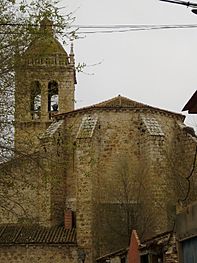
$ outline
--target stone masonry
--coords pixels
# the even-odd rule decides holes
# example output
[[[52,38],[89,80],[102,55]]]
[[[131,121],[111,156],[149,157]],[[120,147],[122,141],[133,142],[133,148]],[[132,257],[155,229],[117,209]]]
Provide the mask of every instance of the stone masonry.
[[[30,246],[22,245],[12,246],[8,245],[10,246],[1,246],[0,249],[0,261],[6,263],[25,263],[23,262],[40,263],[46,262],[49,263],[53,263],[55,258],[55,262],[60,263],[78,263],[78,260],[77,251],[71,248],[64,246],[40,245]]]
[[[56,262],[76,262],[79,258],[86,263],[91,263],[101,256],[129,245],[129,240],[132,229],[136,229],[142,242],[158,234],[172,229],[175,216],[175,208],[178,201],[184,205],[196,198],[196,182],[193,175],[190,192],[185,199],[188,187],[186,178],[190,172],[194,161],[196,146],[195,134],[191,134],[185,125],[183,115],[152,107],[121,96],[85,108],[74,110],[74,86],[76,82],[73,50],[72,47],[69,57],[58,41],[52,34],[52,24],[49,30],[35,40],[20,58],[18,67],[16,64],[15,119],[15,144],[16,150],[14,158],[0,166],[2,172],[5,186],[0,191],[5,198],[0,210],[0,223],[2,227],[0,247],[0,262],[37,262],[41,263]],[[59,235],[51,243],[43,239],[42,243],[31,239],[35,225],[46,228],[47,233],[54,233],[54,228],[59,227],[64,234],[68,225],[70,229],[66,232],[69,238],[71,233],[76,232],[76,239],[72,242],[66,239],[63,244]],[[10,234],[8,230],[12,226],[17,228],[17,236],[7,243],[6,241]],[[21,243],[16,242],[25,227],[32,230],[27,233],[27,238]],[[72,216],[71,221],[65,223],[65,211],[70,211]],[[46,28],[47,22],[50,26],[50,21],[44,21]],[[56,99],[54,108],[52,98]]]

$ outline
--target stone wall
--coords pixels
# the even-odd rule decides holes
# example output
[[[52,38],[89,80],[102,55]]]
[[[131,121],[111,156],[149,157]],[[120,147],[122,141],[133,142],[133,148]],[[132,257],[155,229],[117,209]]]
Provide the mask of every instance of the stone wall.
[[[82,246],[86,244],[86,239],[92,239],[93,254],[97,257],[128,245],[128,239],[131,229],[127,229],[127,221],[124,209],[125,195],[120,176],[121,169],[126,172],[129,177],[127,183],[131,186],[128,192],[129,214],[133,211],[136,223],[135,228],[143,234],[142,239],[155,235],[172,228],[175,212],[175,205],[180,197],[180,193],[186,191],[186,186],[176,184],[178,179],[190,171],[195,150],[195,143],[180,126],[183,121],[183,116],[164,113],[157,111],[121,109],[106,110],[94,109],[70,113],[66,117],[66,124],[67,136],[72,147],[72,152],[67,171],[67,183],[70,187],[67,191],[67,202],[76,208],[77,215],[78,236]],[[90,138],[77,138],[80,134],[79,130],[82,124],[84,116],[97,116],[97,123]],[[152,132],[149,126],[148,121],[155,127]],[[144,228],[149,230],[145,233],[141,232]],[[177,176],[177,168],[180,172]],[[180,179],[184,181],[185,177]]]
[[[62,263],[78,263],[78,258],[77,249],[74,247],[64,246],[60,245],[56,246],[48,245],[37,245],[33,246],[23,245],[16,245],[14,246],[0,246],[0,262],[9,263],[22,263],[26,262],[37,263],[55,263],[53,262]]]
[[[174,234],[173,234],[169,241],[169,244],[167,246],[167,252],[166,250],[164,254],[165,262],[168,263],[178,263],[179,261],[178,257],[177,244],[176,239]]]
[[[63,121],[56,126],[51,125],[41,137],[39,151],[33,154],[17,154],[20,156],[1,166],[1,170],[4,175],[4,181],[5,187],[1,189],[5,202],[1,204],[0,223],[17,223],[34,224],[36,223],[45,226],[50,226],[62,224],[64,223],[64,212],[66,208],[66,168],[65,147],[64,128],[60,126],[63,125]]]
[[[47,173],[47,179],[50,184],[50,201],[51,199],[50,208],[50,224],[55,225],[64,224],[64,212],[66,209],[66,193],[67,195],[66,186],[66,168],[67,164],[66,155],[66,139],[64,133],[64,121],[60,121],[52,124],[41,137],[41,150],[43,157],[43,165]]]
[[[40,137],[46,130],[49,126],[50,126],[51,122],[38,122],[30,121],[28,122],[19,122],[15,124],[15,133],[14,131],[15,139],[15,152],[22,155],[25,154],[30,154],[34,153],[38,150],[40,143]]]
[[[35,204],[35,207],[29,206],[33,217],[39,211],[38,221],[46,225],[62,224],[64,210],[69,208],[76,213],[76,224],[78,245],[86,251],[88,263],[95,258],[128,245],[131,231],[131,227],[137,229],[142,240],[167,230],[172,227],[175,213],[175,206],[178,200],[183,197],[187,191],[187,186],[185,178],[191,170],[195,154],[196,140],[184,130],[183,117],[154,110],[137,109],[121,108],[100,109],[94,108],[68,113],[60,124],[54,122],[41,138],[41,148],[40,153],[43,157],[42,163],[47,175],[46,180],[36,194],[31,190],[25,189],[22,193],[27,193],[39,201],[39,209]],[[193,181],[189,199],[194,198],[196,185]],[[38,179],[38,174],[35,170],[30,180]]]
[[[94,241],[93,234],[94,206],[93,200],[94,194],[94,183],[95,165],[98,163],[95,159],[97,153],[95,147],[95,140],[91,137],[78,138],[78,134],[82,120],[84,116],[83,114],[72,114],[71,112],[65,120],[66,124],[66,139],[67,137],[66,150],[67,163],[66,172],[66,204],[67,208],[71,208],[76,214],[76,219],[77,239],[78,245],[84,249],[86,253],[86,258],[87,262],[92,262],[93,258],[95,258],[94,252],[95,246],[93,245]]]
[[[48,226],[50,223],[50,206],[51,208],[50,186],[46,172],[45,168],[43,167],[42,162],[40,155],[28,155],[14,159],[7,163],[1,165],[1,172],[2,178],[1,182],[2,186],[1,191],[0,224],[15,223],[23,223],[27,224],[32,223],[34,224],[37,223]]]

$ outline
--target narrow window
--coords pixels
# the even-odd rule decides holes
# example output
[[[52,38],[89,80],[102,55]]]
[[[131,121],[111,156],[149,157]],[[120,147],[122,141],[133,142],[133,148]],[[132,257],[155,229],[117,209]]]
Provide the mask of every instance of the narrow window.
[[[33,83],[32,81],[31,90],[30,107],[31,114],[32,120],[40,119],[41,102],[41,86],[39,81],[34,81]]]
[[[55,81],[50,81],[48,85],[48,106],[49,118],[51,118],[52,114],[58,112],[58,83]]]

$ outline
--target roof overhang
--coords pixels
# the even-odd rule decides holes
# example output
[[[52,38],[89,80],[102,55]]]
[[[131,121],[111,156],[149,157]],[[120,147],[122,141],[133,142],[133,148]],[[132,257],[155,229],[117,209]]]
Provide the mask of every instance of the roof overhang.
[[[182,110],[183,111],[188,111],[188,113],[192,114],[196,114],[197,112],[197,91],[196,91],[189,100]]]

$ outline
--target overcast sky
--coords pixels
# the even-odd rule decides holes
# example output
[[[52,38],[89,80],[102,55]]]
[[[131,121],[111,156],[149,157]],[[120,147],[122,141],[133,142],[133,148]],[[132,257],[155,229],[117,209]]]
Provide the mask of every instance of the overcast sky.
[[[100,63],[98,65],[85,68],[87,74],[81,73],[77,75],[78,83],[76,87],[76,94],[77,108],[99,102],[111,98],[120,94],[134,100],[171,111],[180,112],[187,101],[195,91],[197,86],[197,28],[195,29],[181,29],[159,30],[104,34],[88,34],[81,39],[74,41],[76,63],[85,63],[89,65]],[[153,24],[158,25],[167,24],[171,25],[178,24],[197,24],[197,15],[194,15],[190,10],[183,6],[166,3],[155,0],[72,0],[62,0],[62,5],[65,4],[69,11],[75,10],[76,19],[75,24],[84,25],[122,25],[129,24],[140,25],[145,24],[149,25]]]

